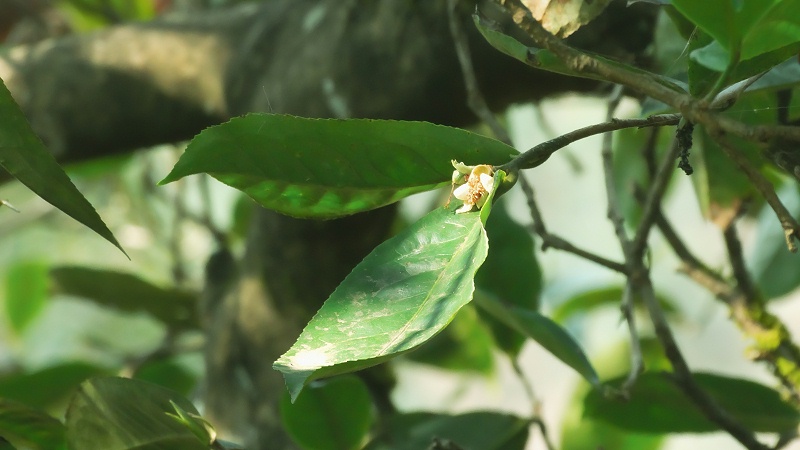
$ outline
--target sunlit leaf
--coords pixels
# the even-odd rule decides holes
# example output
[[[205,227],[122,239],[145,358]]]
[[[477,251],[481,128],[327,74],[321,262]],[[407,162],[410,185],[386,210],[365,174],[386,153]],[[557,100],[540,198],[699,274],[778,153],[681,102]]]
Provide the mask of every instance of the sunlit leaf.
[[[120,245],[93,207],[71,182],[41,141],[34,133],[22,112],[14,101],[4,83],[0,79],[0,165],[14,177],[43,199],[81,223],[85,225],[123,251]]]
[[[451,160],[455,159],[469,165],[480,164],[499,165],[509,161],[517,151],[501,142],[460,129],[420,122],[356,119],[348,120],[314,119],[272,114],[250,114],[205,130],[194,138],[172,171],[161,183],[168,183],[189,175],[204,172],[233,187],[243,191],[263,206],[291,216],[302,217],[331,218],[344,216],[390,204],[412,194],[448,185],[453,171]]]
[[[176,414],[170,400],[187,412],[195,415],[199,414],[191,403],[172,391],[143,381],[110,377],[108,378],[94,378],[83,383],[71,402],[66,416],[67,438],[70,448],[93,450],[126,450],[130,449],[143,450],[171,449],[178,450],[208,450],[208,445],[200,441],[188,427],[167,414]]]
[[[412,413],[398,415],[390,419],[386,431],[367,446],[365,450],[417,450],[431,448],[436,440],[443,444],[450,442],[462,449],[477,450],[524,450],[528,437],[528,422],[521,418],[511,415],[494,412],[474,412],[460,415],[440,415],[429,413]]]
[[[605,398],[601,389],[588,392],[584,402],[584,414],[593,419],[603,421],[631,431],[653,433],[710,432],[720,430],[719,426],[711,422],[680,389],[673,378],[665,373],[646,373],[641,376],[630,392],[630,399]],[[761,432],[783,432],[794,429],[800,424],[800,411],[783,400],[778,392],[757,383],[745,380],[698,372],[694,377],[697,383],[716,400],[722,408],[750,430]],[[613,385],[622,384],[624,377],[608,382]]]
[[[494,206],[486,227],[487,234],[490,244],[489,253],[486,260],[477,273],[475,280],[477,288],[490,293],[507,303],[527,309],[537,310],[542,283],[542,275],[534,253],[534,242],[528,230],[509,216],[504,200],[499,200]],[[516,355],[522,347],[525,338],[519,333],[486,314],[482,314],[491,327],[499,346],[511,355]]]
[[[305,449],[324,450],[356,450],[362,448],[373,420],[372,401],[365,383],[355,376],[345,376],[310,384],[293,404],[287,392],[280,402],[280,414],[286,430],[295,442]]]
[[[41,263],[31,262],[21,262],[10,267],[6,274],[6,285],[5,308],[11,328],[18,334],[25,330],[27,326],[42,310],[48,298],[48,285],[47,266]]]
[[[52,268],[50,274],[56,284],[57,292],[90,300],[105,306],[128,312],[139,311],[146,312],[166,324],[177,329],[194,328],[198,327],[197,308],[197,294],[174,288],[163,288],[152,284],[132,274],[84,267],[65,267]]]
[[[56,419],[45,413],[18,402],[6,399],[0,398],[0,436],[11,442],[33,450],[59,450],[66,449],[66,443],[64,433],[64,425]]]
[[[76,362],[69,362],[56,365],[32,372],[6,374],[0,377],[0,397],[18,401],[30,406],[42,408],[49,406],[56,402],[63,400],[83,381],[89,377],[105,373],[105,370],[86,363]]]
[[[582,375],[592,385],[599,385],[598,375],[581,348],[571,335],[562,327],[548,318],[532,310],[511,305],[506,305],[489,294],[477,291],[474,300],[475,304],[489,313],[501,322],[534,340],[556,357]]]
[[[305,328],[295,344],[274,364],[274,368],[283,373],[292,398],[296,398],[303,386],[312,380],[325,376],[349,372],[374,365],[417,347],[442,330],[471,298],[474,289],[473,276],[486,257],[488,244],[478,212],[455,214],[453,209],[438,208],[399,234],[377,247],[348,275]]]

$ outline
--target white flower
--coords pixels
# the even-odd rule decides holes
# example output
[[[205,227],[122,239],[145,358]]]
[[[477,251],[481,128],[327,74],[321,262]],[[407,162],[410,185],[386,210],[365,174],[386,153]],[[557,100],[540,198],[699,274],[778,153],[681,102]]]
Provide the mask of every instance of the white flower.
[[[459,182],[464,183],[453,190],[453,195],[458,199],[464,202],[464,205],[456,210],[456,213],[463,213],[472,211],[476,207],[481,208],[494,188],[493,168],[489,165],[465,166],[464,164],[453,161],[453,164],[456,169],[453,175],[453,179],[454,185]],[[463,181],[466,170],[470,170],[465,181]]]

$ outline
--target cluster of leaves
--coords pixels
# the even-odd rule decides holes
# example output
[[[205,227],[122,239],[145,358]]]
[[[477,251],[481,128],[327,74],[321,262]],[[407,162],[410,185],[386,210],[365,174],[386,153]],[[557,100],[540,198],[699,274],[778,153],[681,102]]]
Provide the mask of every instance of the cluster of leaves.
[[[642,441],[624,441],[620,429],[652,435],[644,448],[656,448],[665,433],[714,431],[718,429],[678,389],[667,374],[653,372],[643,375],[630,393],[632,401],[624,404],[608,396],[584,351],[560,323],[538,311],[541,276],[528,231],[510,218],[498,196],[515,185],[517,170],[495,170],[494,189],[481,210],[456,215],[454,207],[439,207],[374,249],[334,291],[291,348],[273,366],[283,373],[289,390],[281,410],[287,430],[303,448],[340,449],[424,448],[433,436],[478,449],[524,448],[532,418],[483,411],[464,415],[400,414],[389,419],[380,436],[371,436],[374,415],[371,396],[361,380],[346,374],[396,358],[445,337],[463,351],[483,329],[484,343],[516,359],[525,339],[533,339],[582,376],[592,388],[582,396],[584,415],[596,426],[593,445],[602,433],[605,445],[642,445]],[[378,208],[419,192],[448,187],[452,182],[453,160],[469,165],[513,166],[525,156],[501,142],[463,130],[417,122],[309,119],[275,114],[251,114],[205,130],[195,138],[163,184],[203,172],[243,192],[263,206],[297,218],[330,219]],[[65,424],[40,411],[34,398],[15,398],[13,392],[35,392],[52,398],[66,393],[44,393],[0,379],[0,436],[36,448],[208,448],[229,446],[216,440],[212,429],[180,395],[140,381],[99,377],[85,382],[71,400]],[[792,0],[753,2],[674,0],[665,4],[678,30],[691,30],[684,74],[657,82],[695,97],[714,96],[737,81],[773,68],[740,99],[736,118],[752,123],[765,120],[753,112],[776,107],[773,92],[798,86],[797,65],[783,62],[800,49],[800,2]],[[116,239],[33,134],[4,86],[0,88],[0,165],[37,194],[119,247]],[[755,383],[711,374],[697,374],[698,382],[736,419],[754,431],[783,433],[798,427],[800,413],[771,389]],[[64,269],[53,274],[66,291],[130,310],[142,309],[180,329],[198,327],[192,311],[193,298],[140,284],[132,302],[119,301],[119,287],[112,294],[94,290],[90,281],[107,275]],[[699,136],[696,185],[701,204],[712,219],[723,216],[753,194],[753,186],[707,135]],[[525,47],[476,15],[476,24],[490,43],[527,64],[571,76],[582,76],[550,50]],[[563,306],[555,316],[563,321],[577,304],[580,311],[619,299],[622,289],[616,287],[588,293]],[[776,296],[800,285],[796,270],[782,277],[780,289],[770,287],[768,269],[760,280]],[[24,327],[33,311],[22,307],[9,314],[15,326]],[[57,373],[84,380],[93,368],[72,366]],[[776,250],[765,266],[793,267]],[[753,161],[761,162],[756,146],[740,143]],[[618,69],[638,74],[645,72],[604,58]],[[135,287],[138,283],[127,279],[115,282]]]

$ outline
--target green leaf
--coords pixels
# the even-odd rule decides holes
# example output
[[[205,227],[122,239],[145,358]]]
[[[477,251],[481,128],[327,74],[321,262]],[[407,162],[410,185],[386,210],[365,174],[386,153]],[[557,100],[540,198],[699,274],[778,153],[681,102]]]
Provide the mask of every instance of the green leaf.
[[[13,331],[19,335],[42,310],[48,298],[48,286],[47,265],[36,262],[23,262],[11,266],[6,275],[6,290],[5,307],[9,323]]]
[[[92,206],[71,182],[41,141],[34,133],[22,112],[14,101],[4,83],[0,79],[0,165],[14,177],[43,199],[100,235],[125,253],[123,249]]]
[[[525,309],[538,310],[540,293],[542,286],[542,274],[535,256],[533,239],[527,229],[511,218],[507,211],[505,203],[501,200],[494,205],[492,213],[486,227],[487,234],[490,244],[489,253],[486,260],[477,273],[475,279],[476,287],[495,296],[507,304],[511,304]],[[481,314],[490,326],[499,346],[513,357],[518,353],[524,342],[524,337],[487,314]]]
[[[50,274],[56,284],[57,292],[83,298],[105,306],[128,312],[144,311],[171,327],[178,329],[189,329],[199,327],[197,312],[197,295],[180,289],[158,287],[131,274],[99,269],[66,266],[52,269]]]
[[[354,376],[343,376],[311,384],[292,404],[288,392],[282,397],[280,405],[280,414],[286,430],[295,442],[303,449],[326,450],[356,450],[362,447],[373,421],[372,402],[367,386],[362,380]]]
[[[391,418],[385,432],[368,445],[365,450],[415,450],[433,448],[432,444],[437,440],[442,443],[449,441],[461,448],[472,450],[524,450],[528,437],[528,422],[521,418],[506,414],[491,412],[473,412],[459,415],[439,415],[431,413],[411,413],[398,415]]]
[[[532,310],[504,304],[492,296],[480,291],[476,291],[474,300],[477,305],[506,325],[531,338],[563,362],[574,369],[593,385],[599,385],[598,375],[579,345],[566,330],[550,319]]]
[[[800,49],[800,42],[796,42],[756,56],[746,60],[739,61],[726,80],[728,85],[765,71],[778,65],[788,60],[795,62],[791,57],[797,54]],[[716,40],[709,44],[690,53],[691,62],[696,62],[713,71],[722,72],[726,69],[731,59],[729,52],[722,48]],[[712,77],[712,81],[717,77]]]
[[[83,383],[71,402],[66,415],[67,437],[70,448],[85,450],[125,450],[129,449],[146,450],[170,449],[175,450],[208,450],[208,446],[199,440],[190,429],[170,416],[175,410],[170,402],[173,402],[189,413],[198,415],[197,411],[190,402],[170,390],[143,381],[128,379],[107,377],[109,378],[95,378]]]
[[[529,47],[499,30],[499,26],[488,19],[483,17],[479,14],[473,14],[474,23],[487,42],[498,50],[530,66],[535,68],[570,76],[606,81],[603,77],[590,73],[573,71],[554,54],[548,50],[534,47]],[[625,71],[643,75],[652,76],[652,73],[590,52],[583,52],[588,55]],[[654,81],[677,92],[683,92],[676,82],[666,77],[655,77]]]
[[[470,305],[466,305],[459,310],[453,320],[445,329],[409,355],[408,358],[414,361],[454,371],[472,371],[487,376],[493,373],[495,367],[494,356],[495,343],[489,330],[484,323],[480,321],[476,309]]]
[[[135,375],[136,378],[162,386],[177,392],[182,395],[190,395],[197,385],[197,380],[195,375],[173,359],[149,361],[142,365]]]
[[[619,286],[609,286],[582,292],[568,299],[556,307],[551,315],[552,319],[557,322],[562,323],[574,315],[581,313],[587,313],[595,309],[608,306],[612,306],[619,308],[623,295],[623,287]],[[668,313],[672,313],[676,311],[675,302],[659,293],[657,298],[663,310]]]
[[[605,422],[631,431],[651,433],[709,432],[718,431],[719,426],[709,421],[683,393],[670,375],[663,373],[644,373],[639,379],[631,391],[629,400],[604,398],[602,390],[594,390],[588,393],[584,401],[585,415],[593,419]],[[778,392],[755,382],[705,373],[695,373],[694,377],[696,382],[717,401],[722,408],[749,429],[758,432],[785,432],[796,428],[800,422],[800,412],[782,399]],[[608,382],[615,385],[623,384],[625,376]]]
[[[417,347],[442,330],[471,298],[474,289],[473,276],[486,257],[488,242],[478,212],[455,214],[452,209],[438,208],[399,234],[375,248],[341,283],[306,327],[292,348],[277,360],[273,367],[283,373],[293,400],[308,382],[321,377],[349,372],[375,365]]]
[[[472,165],[477,164],[501,165],[519,152],[501,142],[463,130],[422,122],[356,119],[348,120],[314,119],[272,114],[250,114],[207,129],[194,138],[172,171],[160,184],[165,184],[189,175],[206,172],[226,184],[243,191],[265,207],[291,216],[310,218],[335,218],[388,205],[412,194],[448,185],[451,181],[453,159]]]
[[[0,398],[0,436],[16,445],[33,450],[60,450],[66,448],[64,424],[43,412],[16,401]]]
[[[783,296],[800,286],[800,271],[797,266],[800,261],[800,254],[790,252],[786,246],[784,234],[772,209],[764,204],[758,217],[756,237],[752,247],[756,250],[752,256],[752,273],[760,291],[767,300]],[[782,201],[793,217],[798,217],[800,213],[800,185],[791,182],[779,193]]]
[[[64,399],[83,381],[91,376],[97,375],[105,372],[105,370],[86,363],[76,362],[69,362],[56,365],[30,373],[23,373],[7,374],[0,378],[0,397],[18,401],[33,407],[44,408]]]

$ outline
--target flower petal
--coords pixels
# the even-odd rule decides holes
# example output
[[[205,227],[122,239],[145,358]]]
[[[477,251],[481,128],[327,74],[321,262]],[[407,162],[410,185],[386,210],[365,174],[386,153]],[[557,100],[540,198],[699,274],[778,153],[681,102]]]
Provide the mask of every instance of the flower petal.
[[[453,195],[458,199],[462,201],[466,201],[470,199],[471,195],[470,194],[470,188],[469,184],[462,184],[453,191]]]
[[[464,205],[456,210],[456,213],[465,213],[470,212],[473,208],[474,205],[473,205],[469,203],[465,203]]]
[[[494,178],[487,174],[482,174],[484,173],[480,174],[480,182],[483,186],[487,193],[491,193],[493,191],[494,185]]]

